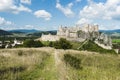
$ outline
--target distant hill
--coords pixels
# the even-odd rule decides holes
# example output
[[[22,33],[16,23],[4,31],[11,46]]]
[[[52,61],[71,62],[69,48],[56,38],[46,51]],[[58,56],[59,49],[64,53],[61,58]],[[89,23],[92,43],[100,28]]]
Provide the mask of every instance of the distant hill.
[[[120,29],[115,29],[117,30],[100,30],[100,32],[109,33],[120,33]]]
[[[3,30],[0,29],[0,36],[7,35],[12,35],[10,32]]]
[[[49,31],[42,31],[31,33],[27,34],[27,36],[41,36],[42,34],[46,34],[46,35],[50,33],[50,34],[55,35],[57,34],[57,30],[53,30]]]
[[[112,36],[112,38],[117,38],[115,37],[119,38],[120,36],[120,29],[115,29],[117,30],[100,30],[100,32],[102,32],[108,35]]]
[[[10,30],[7,32],[16,33],[30,33],[39,32],[39,30],[31,29],[30,30],[24,29],[18,29],[14,30]]]

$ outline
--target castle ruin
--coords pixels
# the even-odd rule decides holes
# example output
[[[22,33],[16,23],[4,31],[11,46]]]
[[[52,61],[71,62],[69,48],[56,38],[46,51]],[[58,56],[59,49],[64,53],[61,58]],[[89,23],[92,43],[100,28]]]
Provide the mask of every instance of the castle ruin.
[[[75,41],[82,42],[88,39],[89,40],[93,40],[98,44],[104,44],[106,46],[110,46],[109,50],[110,49],[111,49],[112,44],[111,37],[103,33],[101,33],[100,34],[98,25],[95,25],[86,24],[82,25],[79,25],[78,27],[78,25],[74,27],[66,27],[60,26],[58,30],[57,29],[57,34],[55,35],[50,35],[52,34],[44,35],[43,33],[40,39],[40,40],[45,41],[57,41],[61,38],[64,38],[70,41]]]
[[[80,28],[80,26],[72,27],[64,27],[60,26],[57,32],[57,35],[60,36],[73,37],[74,38],[78,37],[78,31],[81,31],[86,33],[97,32],[99,31],[98,26],[99,25],[95,25],[85,24],[86,25],[82,25]]]

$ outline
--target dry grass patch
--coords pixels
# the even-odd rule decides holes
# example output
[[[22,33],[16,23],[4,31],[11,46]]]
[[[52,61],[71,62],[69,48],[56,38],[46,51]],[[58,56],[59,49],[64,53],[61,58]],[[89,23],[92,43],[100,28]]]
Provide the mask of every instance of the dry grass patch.
[[[21,49],[6,49],[0,50],[0,75],[1,73],[0,78],[0,80],[29,80],[31,78],[34,80],[34,78],[39,78],[40,76],[39,77],[40,74],[35,71],[38,70],[40,71],[44,66],[47,66],[44,63],[47,59],[48,58],[50,57],[50,53],[54,52],[52,51],[53,50],[48,48],[48,50],[43,48],[42,49],[40,48],[25,48]],[[36,74],[31,74],[34,75],[30,77],[31,73],[33,73],[36,72]],[[36,75],[37,75],[39,76],[35,76]]]
[[[120,59],[120,55],[103,54],[99,54],[90,52],[86,52],[86,53],[82,51],[83,52],[79,52],[68,50],[70,51],[66,51],[66,54],[70,54],[70,55],[75,57],[81,60],[81,65],[83,68],[82,70],[78,70],[70,66],[67,66],[68,80],[119,80],[120,78],[120,61],[119,63]]]

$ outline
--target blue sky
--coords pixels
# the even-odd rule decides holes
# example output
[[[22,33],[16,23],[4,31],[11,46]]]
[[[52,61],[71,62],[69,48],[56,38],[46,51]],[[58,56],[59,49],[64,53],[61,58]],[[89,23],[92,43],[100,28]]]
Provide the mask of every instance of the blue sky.
[[[87,23],[92,24],[98,24],[100,29],[120,29],[120,0],[0,0],[0,29],[8,30],[15,29],[29,29],[48,30],[57,30],[60,25],[72,27],[72,26],[79,25]]]

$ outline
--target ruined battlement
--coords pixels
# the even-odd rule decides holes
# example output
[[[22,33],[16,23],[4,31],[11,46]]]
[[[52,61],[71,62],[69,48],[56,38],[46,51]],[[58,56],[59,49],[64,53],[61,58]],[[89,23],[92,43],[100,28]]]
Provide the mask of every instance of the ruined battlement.
[[[57,35],[52,35],[50,34],[46,35],[42,34],[41,39],[43,41],[57,41],[61,38],[64,38],[70,41],[75,41],[82,42],[88,39],[91,40],[95,40],[96,44],[98,43],[98,45],[101,44],[103,48],[107,48],[106,47],[106,45],[108,49],[112,49],[111,46],[112,48],[112,44],[111,37],[103,33],[99,33],[99,29],[98,25],[95,25],[86,24],[82,25],[73,27],[66,27],[60,26],[58,30],[57,31]],[[105,46],[105,47],[103,46],[104,44]]]
[[[82,31],[86,33],[97,32],[99,32],[98,25],[96,25],[84,24],[84,25],[72,27],[66,27],[60,26],[57,32],[57,35],[60,36],[70,37],[74,37],[74,38],[78,37],[78,31]]]

